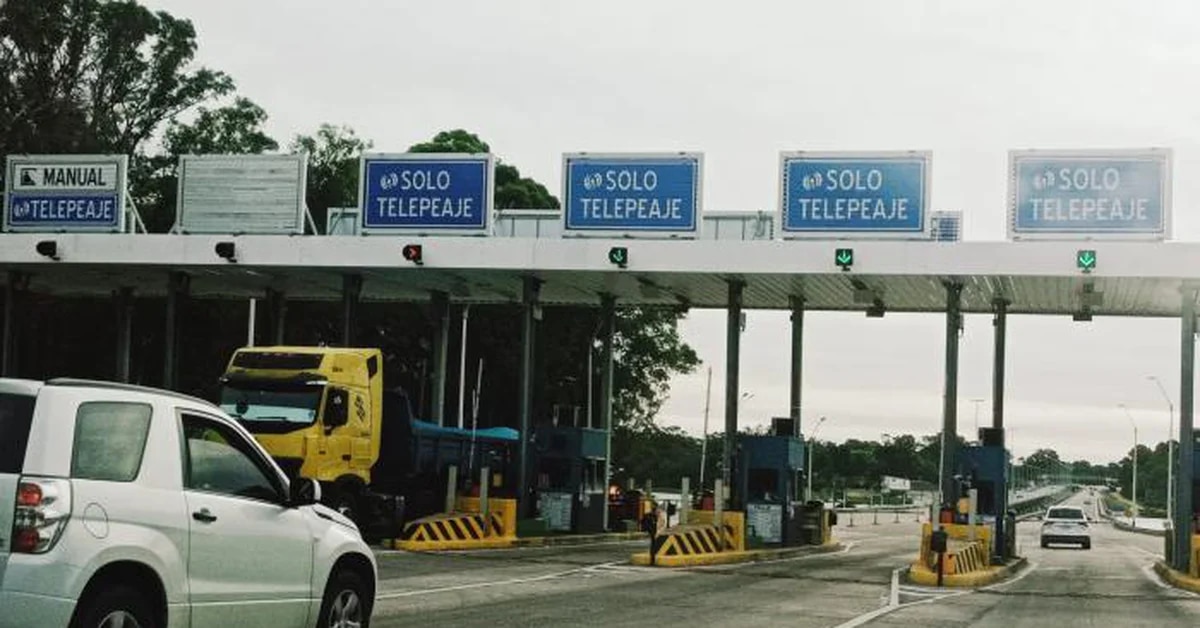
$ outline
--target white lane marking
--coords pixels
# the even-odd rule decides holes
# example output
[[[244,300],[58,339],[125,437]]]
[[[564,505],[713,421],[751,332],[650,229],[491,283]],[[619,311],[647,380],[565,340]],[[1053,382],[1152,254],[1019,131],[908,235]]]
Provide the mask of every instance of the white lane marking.
[[[891,590],[888,605],[894,607],[899,605],[900,588],[899,583],[899,573],[906,568],[903,567],[893,570],[891,578]]]
[[[1178,588],[1163,580],[1154,569],[1152,565],[1146,565],[1141,569],[1144,576],[1151,582],[1162,589],[1177,593],[1185,597],[1198,598],[1200,595],[1194,592]]]
[[[1126,546],[1126,549],[1134,550],[1156,559],[1161,559],[1162,555],[1159,553],[1146,550],[1140,547],[1134,546]]]
[[[618,565],[617,561],[587,566],[559,572],[524,578],[517,578],[495,581],[491,581],[417,590],[396,592],[384,592],[376,595],[377,600],[393,599],[416,596],[459,591],[490,587],[546,581],[596,569]]]
[[[992,590],[1011,585],[1027,577],[1039,568],[1039,564],[1028,560],[1027,565],[1023,571],[1015,577],[1000,583],[982,587],[978,590]]]

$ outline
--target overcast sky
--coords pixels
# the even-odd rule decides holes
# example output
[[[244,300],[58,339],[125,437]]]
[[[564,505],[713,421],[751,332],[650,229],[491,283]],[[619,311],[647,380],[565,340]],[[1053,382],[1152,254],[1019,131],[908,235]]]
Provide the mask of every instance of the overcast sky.
[[[281,143],[326,121],[350,125],[382,151],[401,151],[445,128],[467,128],[487,140],[496,154],[559,193],[562,152],[696,150],[705,154],[704,206],[709,210],[776,210],[779,150],[932,150],[932,209],[963,210],[965,240],[1004,239],[1007,150],[1014,148],[1095,148],[1164,146],[1174,148],[1175,239],[1200,239],[1200,221],[1190,209],[1200,200],[1200,139],[1200,40],[1195,34],[1200,2],[974,1],[711,2],[694,0],[508,1],[147,0],[149,5],[193,20],[199,33],[199,62],[233,75],[240,90],[271,113],[268,129]],[[1128,403],[1144,441],[1167,438],[1167,404],[1148,375],[1156,373],[1178,401],[1179,322],[1169,321],[1012,317],[1010,323],[1007,411],[1008,437],[1017,457],[1048,445],[1069,459],[1116,460],[1132,446],[1132,426],[1117,404]],[[885,433],[931,433],[941,428],[943,320],[940,316],[810,313],[806,321],[805,423],[827,415],[820,439],[878,438]],[[788,413],[787,314],[754,311],[743,339],[743,423],[757,424]],[[977,397],[981,424],[990,420],[991,323],[988,317],[971,316],[963,339],[959,427],[972,435]],[[724,315],[694,311],[682,329],[713,371],[711,427],[723,426]],[[676,379],[663,421],[700,433],[706,376],[702,372]]]

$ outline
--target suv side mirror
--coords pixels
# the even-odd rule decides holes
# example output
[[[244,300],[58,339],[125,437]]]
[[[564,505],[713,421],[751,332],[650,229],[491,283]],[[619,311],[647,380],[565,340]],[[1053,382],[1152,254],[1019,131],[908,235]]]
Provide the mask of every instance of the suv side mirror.
[[[318,503],[321,498],[321,490],[318,482],[310,478],[304,478],[298,477],[293,479],[289,486],[289,494],[288,507],[297,507],[306,506]]]
[[[323,417],[324,427],[328,430],[345,425],[348,421],[348,394],[346,390],[339,388],[331,388],[327,394]]]

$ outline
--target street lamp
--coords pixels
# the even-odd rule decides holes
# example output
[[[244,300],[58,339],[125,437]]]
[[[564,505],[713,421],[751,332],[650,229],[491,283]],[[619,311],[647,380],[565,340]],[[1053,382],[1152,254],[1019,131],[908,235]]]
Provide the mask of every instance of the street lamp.
[[[1136,518],[1138,510],[1137,499],[1137,482],[1138,460],[1138,431],[1137,426],[1128,408],[1125,404],[1118,404],[1118,406],[1124,410],[1133,428],[1134,434],[1133,464],[1132,491],[1133,512],[1132,517],[1132,524],[1136,529]]]
[[[1148,375],[1147,379],[1155,382],[1169,408],[1168,458],[1167,503],[1167,515],[1168,525],[1173,524],[1174,502],[1173,477],[1174,461],[1174,446],[1173,442],[1174,432],[1174,406],[1172,401],[1161,381],[1156,375]]]
[[[808,441],[808,457],[805,502],[812,501],[812,473],[813,445],[815,441],[816,435],[821,425],[827,420],[827,416],[821,416],[818,420]]]
[[[981,403],[986,400],[982,398],[973,398],[969,401],[975,405],[974,416],[974,422],[975,432],[976,438],[978,438],[979,430],[979,408]]]

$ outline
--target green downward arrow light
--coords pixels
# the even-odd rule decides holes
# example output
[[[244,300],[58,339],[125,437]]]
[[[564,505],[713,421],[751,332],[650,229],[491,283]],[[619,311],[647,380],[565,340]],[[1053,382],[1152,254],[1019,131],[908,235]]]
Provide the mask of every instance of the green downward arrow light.
[[[611,247],[608,253],[608,258],[611,263],[623,268],[628,264],[628,251],[626,247]]]
[[[840,248],[835,250],[835,264],[844,270],[849,270],[854,261],[854,256],[853,249],[847,248]]]
[[[1076,259],[1078,268],[1086,272],[1092,270],[1096,267],[1097,259],[1096,252],[1093,250],[1078,250]]]

